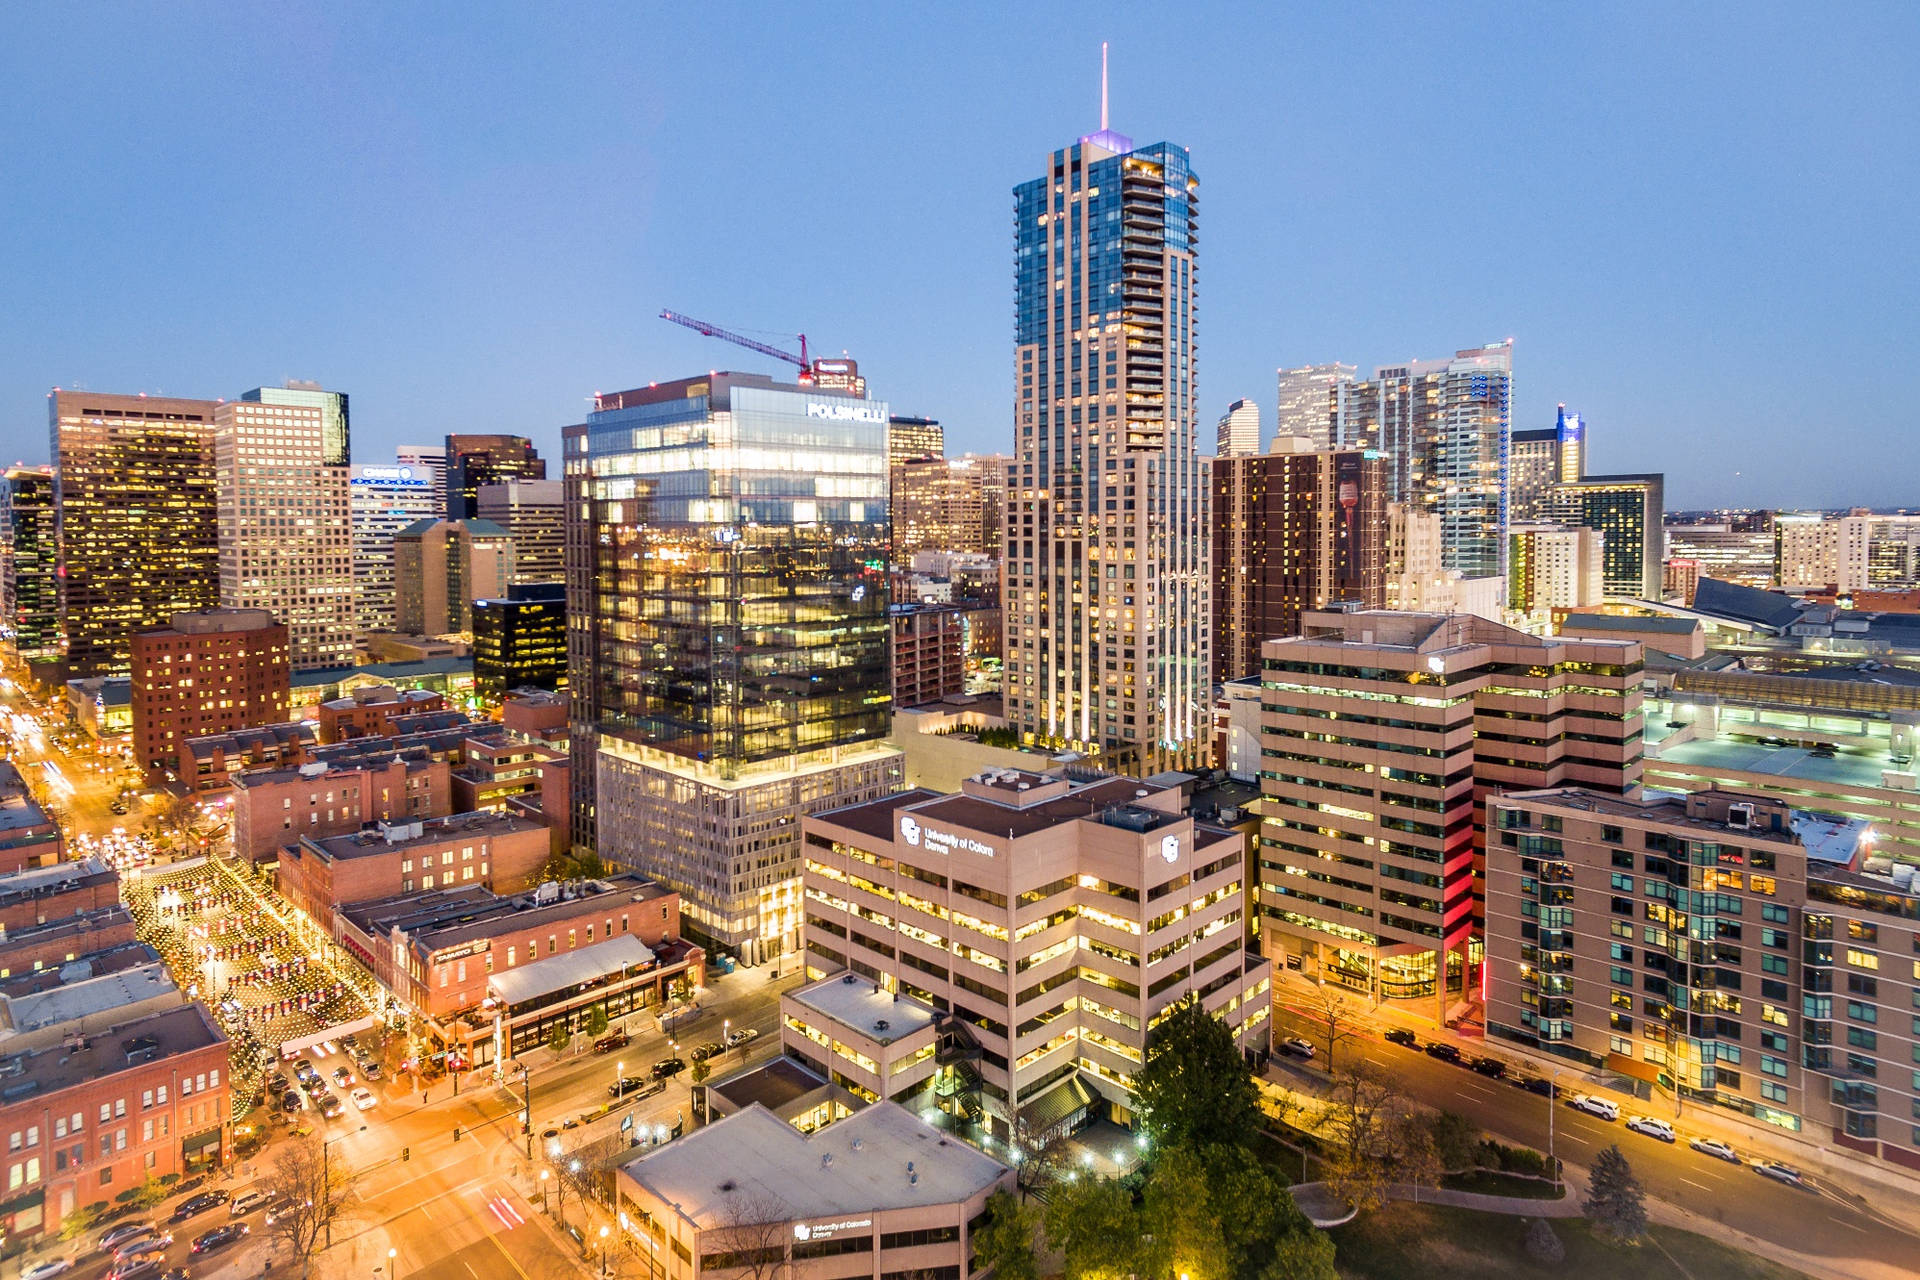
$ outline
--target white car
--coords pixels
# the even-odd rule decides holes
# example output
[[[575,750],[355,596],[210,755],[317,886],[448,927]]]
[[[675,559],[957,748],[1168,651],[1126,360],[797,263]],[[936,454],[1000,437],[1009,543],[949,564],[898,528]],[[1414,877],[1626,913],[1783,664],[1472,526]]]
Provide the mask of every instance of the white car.
[[[34,1265],[22,1271],[20,1280],[48,1280],[69,1270],[73,1265],[73,1258],[55,1258]]]
[[[370,1091],[364,1088],[356,1088],[350,1095],[352,1101],[356,1108],[363,1112],[373,1109],[376,1105],[376,1099]]]
[[[1741,1157],[1731,1146],[1721,1141],[1712,1139],[1696,1138],[1689,1143],[1691,1149],[1731,1163],[1742,1163]]]
[[[1616,1102],[1582,1093],[1571,1096],[1568,1106],[1610,1122],[1619,1119],[1619,1108]]]
[[[1633,1115],[1627,1120],[1625,1126],[1628,1130],[1648,1136],[1667,1143],[1675,1142],[1675,1133],[1670,1123],[1662,1119],[1638,1115]]]
[[[1294,1037],[1281,1040],[1279,1047],[1283,1053],[1303,1059],[1313,1059],[1316,1055],[1316,1050],[1314,1045],[1302,1038]]]
[[[1753,1165],[1756,1173],[1795,1187],[1802,1185],[1802,1173],[1791,1166],[1777,1162],[1764,1162]]]

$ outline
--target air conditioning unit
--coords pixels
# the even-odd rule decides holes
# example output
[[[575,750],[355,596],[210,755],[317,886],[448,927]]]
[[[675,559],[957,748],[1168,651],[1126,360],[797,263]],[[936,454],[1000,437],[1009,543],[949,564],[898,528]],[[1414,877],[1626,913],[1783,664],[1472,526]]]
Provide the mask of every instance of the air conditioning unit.
[[[1754,823],[1755,812],[1754,805],[1750,803],[1736,803],[1729,806],[1727,821],[1727,826],[1733,829],[1751,829]]]

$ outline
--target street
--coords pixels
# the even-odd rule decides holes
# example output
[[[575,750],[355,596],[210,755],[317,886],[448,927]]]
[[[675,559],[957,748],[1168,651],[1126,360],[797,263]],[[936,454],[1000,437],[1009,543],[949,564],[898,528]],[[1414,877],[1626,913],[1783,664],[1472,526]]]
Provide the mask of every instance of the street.
[[[1334,1065],[1360,1058],[1388,1073],[1411,1101],[1439,1110],[1457,1112],[1496,1137],[1548,1152],[1550,1126],[1555,1154],[1568,1163],[1586,1166],[1607,1145],[1618,1144],[1648,1194],[1752,1236],[1801,1252],[1911,1266],[1920,1253],[1920,1240],[1897,1224],[1867,1212],[1810,1176],[1802,1188],[1783,1185],[1741,1166],[1690,1150],[1686,1140],[1710,1132],[1703,1124],[1690,1127],[1691,1111],[1677,1122],[1678,1141],[1672,1145],[1626,1130],[1624,1120],[1633,1113],[1673,1119],[1671,1100],[1640,1102],[1612,1094],[1601,1095],[1621,1102],[1621,1121],[1608,1122],[1569,1107],[1565,1099],[1584,1086],[1570,1070],[1562,1077],[1559,1103],[1379,1038],[1379,1027],[1370,1027],[1338,1048]],[[1282,1003],[1295,991],[1276,990],[1276,1036],[1299,1035],[1320,1047],[1311,1064],[1276,1056],[1267,1078],[1294,1088],[1325,1085],[1325,1025]],[[1519,1060],[1496,1044],[1475,1044],[1470,1051]]]

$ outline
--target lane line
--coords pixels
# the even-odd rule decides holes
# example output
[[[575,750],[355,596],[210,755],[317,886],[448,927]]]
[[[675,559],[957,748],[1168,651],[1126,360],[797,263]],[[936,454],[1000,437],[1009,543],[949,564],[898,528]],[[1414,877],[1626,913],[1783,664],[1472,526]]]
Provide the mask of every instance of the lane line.
[[[1711,1192],[1715,1189],[1705,1184],[1704,1184],[1685,1178],[1679,1180],[1684,1184],[1705,1191]]]

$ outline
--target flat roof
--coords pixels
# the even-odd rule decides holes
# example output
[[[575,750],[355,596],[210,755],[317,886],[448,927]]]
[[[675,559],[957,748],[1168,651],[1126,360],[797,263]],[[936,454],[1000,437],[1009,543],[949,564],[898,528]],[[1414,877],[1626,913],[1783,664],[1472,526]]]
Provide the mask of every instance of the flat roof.
[[[387,831],[393,828],[403,828],[411,824],[395,822],[366,831],[319,839],[303,838],[301,844],[317,848],[331,858],[349,859],[458,840],[462,838],[494,836],[530,830],[545,830],[542,824],[510,814],[490,811],[475,812],[421,821],[421,834],[387,839]]]
[[[886,991],[877,984],[850,973],[833,975],[789,992],[789,998],[824,1017],[882,1044],[889,1044],[908,1037],[933,1025],[935,1010],[912,998]]]
[[[33,799],[16,766],[9,761],[0,761],[0,831],[9,831],[50,824],[47,815]]]
[[[397,928],[413,937],[415,945],[429,952],[475,939],[489,938],[501,934],[504,921],[519,929],[598,910],[613,903],[648,901],[671,895],[670,888],[633,873],[620,874],[561,886],[560,892],[573,894],[541,903],[533,891],[503,897],[478,886],[392,896],[341,908],[342,914],[364,934],[386,934]]]
[[[1563,618],[1562,627],[1577,626],[1609,631],[1641,631],[1664,634],[1690,635],[1702,628],[1698,619],[1666,616],[1645,616],[1596,613],[1572,613]]]
[[[1081,819],[1094,818],[1118,806],[1131,806],[1144,790],[1149,795],[1165,790],[1138,779],[1115,777],[1075,786],[1063,796],[1023,807],[998,804],[984,798],[956,793],[916,806],[915,812],[963,829],[993,833],[1007,832],[1010,838],[1018,838]],[[1168,821],[1179,821],[1180,814],[1161,814]],[[892,823],[887,824],[884,834],[891,839]]]
[[[80,860],[60,863],[45,867],[28,867],[0,876],[0,900],[47,893],[103,876],[114,876],[104,862],[92,857]]]
[[[488,980],[488,988],[509,1007],[570,986],[576,986],[628,968],[637,968],[653,964],[655,952],[629,933],[516,968],[495,972]]]
[[[962,1202],[1000,1182],[1009,1168],[978,1150],[940,1132],[894,1102],[881,1101],[811,1134],[803,1134],[760,1105],[751,1105],[624,1165],[622,1172],[703,1230],[728,1226],[731,1205],[779,1214],[789,1221],[828,1220],[895,1209]]]
[[[1773,747],[1754,742],[1698,739],[1675,743],[1664,740],[1644,757],[1647,765],[1700,767],[1862,788],[1884,789],[1883,772],[1909,770],[1913,766],[1894,764],[1884,752],[1856,753],[1843,748],[1831,757],[1817,756],[1803,747]]]
[[[143,965],[100,975],[89,974],[32,994],[5,999],[0,1019],[5,1025],[5,1032],[22,1033],[41,1030],[162,997],[183,998],[165,966],[156,960]]]
[[[129,1021],[102,1031],[89,1031],[79,1044],[54,1045],[18,1056],[22,1069],[15,1077],[0,1077],[7,1087],[0,1091],[0,1101],[13,1102],[27,1096],[50,1094],[71,1086],[91,1083],[136,1066],[226,1042],[226,1037],[214,1026],[203,1005],[192,1003]]]
[[[792,1059],[782,1056],[759,1066],[751,1067],[716,1082],[709,1081],[706,1087],[741,1108],[757,1104],[776,1110],[828,1086],[828,1082]]]

